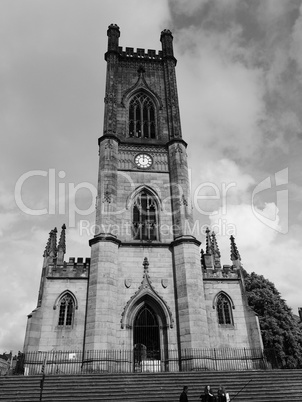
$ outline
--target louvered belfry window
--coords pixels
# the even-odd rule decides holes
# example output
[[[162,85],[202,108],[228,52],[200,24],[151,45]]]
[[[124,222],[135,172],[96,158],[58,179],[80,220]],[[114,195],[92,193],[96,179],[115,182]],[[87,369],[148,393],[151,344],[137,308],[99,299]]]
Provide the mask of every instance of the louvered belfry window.
[[[218,320],[219,324],[233,324],[231,307],[229,299],[225,296],[225,295],[221,294],[218,296],[217,303],[217,308]]]
[[[146,138],[152,139],[156,138],[155,106],[153,102],[148,95],[143,92],[138,92],[140,93],[135,94],[131,100],[129,106],[129,137]]]
[[[153,196],[145,191],[141,191],[137,196],[134,201],[133,208],[133,238],[136,240],[145,240],[149,241],[158,240],[158,211],[157,204]]]
[[[66,294],[61,300],[60,302],[59,317],[58,325],[63,326],[71,326],[73,321],[74,307],[74,303],[72,297],[68,294]]]

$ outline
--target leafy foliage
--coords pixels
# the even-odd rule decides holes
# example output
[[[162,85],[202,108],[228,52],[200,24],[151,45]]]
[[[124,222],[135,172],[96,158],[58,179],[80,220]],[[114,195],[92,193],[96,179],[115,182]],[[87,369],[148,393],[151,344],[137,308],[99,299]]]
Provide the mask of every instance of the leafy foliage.
[[[274,349],[283,367],[290,368],[295,368],[302,367],[302,329],[292,312],[272,282],[266,279],[261,275],[254,273],[249,274],[243,269],[243,273],[248,301],[249,306],[253,309],[258,316],[264,345],[266,349]]]

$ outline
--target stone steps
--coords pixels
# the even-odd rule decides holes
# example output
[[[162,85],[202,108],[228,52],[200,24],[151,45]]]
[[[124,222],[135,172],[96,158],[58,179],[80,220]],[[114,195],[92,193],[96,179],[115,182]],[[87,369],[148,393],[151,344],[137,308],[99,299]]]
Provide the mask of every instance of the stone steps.
[[[118,374],[70,375],[58,375],[46,376],[44,384],[43,401],[48,402],[104,401],[108,402],[119,401],[138,402],[142,401],[149,402],[161,401],[166,402],[177,402],[183,385],[189,385],[189,401],[198,401],[205,385],[210,384],[215,391],[221,383],[233,397],[248,381],[252,380],[247,386],[234,400],[238,402],[248,402],[252,401],[263,402],[280,402],[285,400],[292,402],[302,402],[302,370],[273,370],[275,371],[213,372],[154,373]],[[16,401],[32,402],[39,401],[40,391],[40,376],[9,376],[0,378],[0,401]]]

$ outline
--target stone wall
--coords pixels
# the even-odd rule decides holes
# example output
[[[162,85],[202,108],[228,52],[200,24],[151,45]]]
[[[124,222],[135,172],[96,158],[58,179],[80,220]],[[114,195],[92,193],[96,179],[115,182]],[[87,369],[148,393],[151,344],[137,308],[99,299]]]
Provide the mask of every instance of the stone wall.
[[[62,350],[82,350],[83,346],[86,308],[87,288],[87,277],[79,278],[53,278],[47,277],[44,286],[44,290],[42,304],[29,315],[26,334],[24,351],[49,351],[53,349]],[[58,304],[60,295],[67,290],[71,292],[76,297],[77,307],[74,311],[74,318],[71,326],[58,326],[59,314],[59,308]]]
[[[259,332],[254,312],[251,311],[247,305],[242,292],[241,278],[233,279],[214,278],[212,279],[204,279],[205,299],[207,314],[210,339],[210,347],[215,348],[258,348],[262,346],[259,339]],[[218,319],[215,301],[216,296],[222,291],[225,292],[229,297],[233,303],[232,313],[233,319],[233,325],[227,324],[219,324]]]

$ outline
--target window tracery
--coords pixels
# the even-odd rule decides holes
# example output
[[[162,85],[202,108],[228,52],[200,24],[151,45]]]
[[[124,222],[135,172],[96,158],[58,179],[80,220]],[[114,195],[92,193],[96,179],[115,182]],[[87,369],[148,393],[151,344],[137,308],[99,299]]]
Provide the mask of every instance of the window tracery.
[[[74,301],[70,294],[65,294],[67,295],[63,296],[59,303],[59,316],[58,325],[61,326],[71,326],[73,322],[74,314]]]
[[[132,97],[129,104],[129,137],[146,138],[152,139],[156,138],[156,118],[155,107],[153,102],[149,96],[143,92],[139,92]]]
[[[226,295],[222,294],[220,294],[217,299],[216,307],[218,318],[218,323],[221,324],[233,324],[233,320],[232,313],[231,304],[229,300]]]
[[[148,191],[143,190],[138,194],[134,200],[133,205],[133,238],[136,240],[146,240],[148,241],[159,240],[158,231],[158,206],[156,201],[154,197],[147,192]]]

